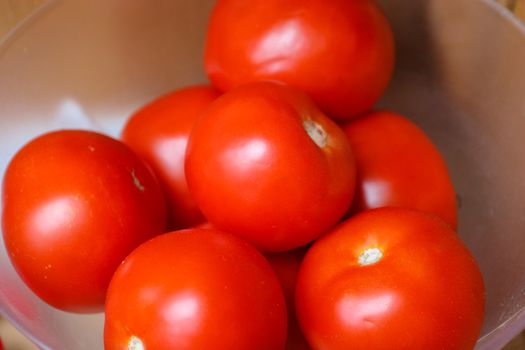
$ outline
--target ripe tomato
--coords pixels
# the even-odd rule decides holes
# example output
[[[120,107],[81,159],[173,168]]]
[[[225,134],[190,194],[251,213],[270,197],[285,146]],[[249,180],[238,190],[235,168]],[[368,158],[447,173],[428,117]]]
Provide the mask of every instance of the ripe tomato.
[[[311,350],[301,330],[297,320],[295,309],[295,294],[297,275],[303,258],[307,250],[308,246],[288,251],[276,253],[267,253],[265,256],[269,262],[278,279],[284,294],[286,304],[288,319],[288,331],[285,350]],[[214,229],[210,222],[206,222],[198,225],[198,228],[205,229]]]
[[[296,305],[299,321],[306,337],[314,349],[361,349],[372,350],[403,349],[408,350],[433,349],[462,350],[473,349],[481,328],[484,309],[484,288],[481,274],[474,259],[453,230],[439,218],[430,214],[403,208],[379,208],[357,214],[317,241],[306,254],[299,272],[296,294]]]
[[[387,206],[395,206],[408,207],[437,214],[453,228],[457,228],[457,208],[455,191],[447,169],[446,163],[437,149],[423,131],[405,117],[391,112],[381,111],[372,113],[350,122],[343,126],[351,144],[355,155],[357,166],[357,177],[356,192],[352,208],[353,213],[372,208]]]
[[[242,86],[230,91],[213,102],[194,127],[188,145],[185,164],[187,181],[196,201],[208,220],[217,228],[243,237],[264,251],[282,251],[301,246],[313,240],[337,222],[349,207],[353,196],[355,176],[355,164],[348,141],[343,131],[327,117],[301,92],[285,85],[267,82],[259,82]]]
[[[184,157],[189,134],[196,120],[202,111],[214,100],[219,96],[219,92],[208,86],[194,86],[175,91],[157,99],[142,108],[129,118],[122,132],[122,140],[136,152],[153,168],[163,188],[167,198],[169,226],[170,229],[177,229],[189,227],[205,220],[192,197],[187,185],[184,173]]]
[[[102,310],[107,287],[114,271],[129,252],[142,242],[165,230],[166,213],[160,186],[151,172],[135,153],[121,142],[94,132],[75,130],[63,130],[45,134],[29,142],[17,153],[8,166],[3,183],[3,205],[2,222],[4,241],[14,267],[29,287],[46,302],[60,309],[77,312],[89,312]]]
[[[302,333],[297,320],[295,309],[295,294],[297,277],[302,260],[307,250],[307,247],[301,247],[301,248],[289,251],[277,253],[269,253],[265,255],[272,267],[278,279],[283,290],[287,308],[288,320],[288,333],[286,345],[286,350],[309,350],[311,349]]]
[[[284,349],[286,337],[286,310],[284,298],[277,279],[266,259],[254,248],[246,242],[232,235],[215,230],[203,229],[188,229],[159,236],[142,245],[129,255],[114,275],[108,291],[104,337],[106,350],[142,349],[155,350],[173,349],[254,350]]]
[[[205,54],[205,70],[213,84],[224,91],[244,83],[257,80],[277,80],[293,85],[308,93],[324,112],[335,118],[344,119],[366,112],[381,96],[391,77],[394,65],[394,45],[393,36],[389,23],[375,1],[365,0],[288,0],[218,0],[211,15],[207,34]]]

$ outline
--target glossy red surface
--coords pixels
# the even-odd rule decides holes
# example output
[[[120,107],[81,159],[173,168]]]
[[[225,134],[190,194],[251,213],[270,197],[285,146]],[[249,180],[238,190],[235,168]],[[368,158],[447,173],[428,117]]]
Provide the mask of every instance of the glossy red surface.
[[[284,349],[286,338],[286,308],[283,294],[278,281],[266,259],[248,243],[229,234],[207,229],[191,229],[171,233],[157,237],[141,246],[128,257],[118,270],[110,284],[106,308],[105,331],[105,350],[129,349],[130,343],[140,341],[146,350],[183,349],[220,350],[252,350]]]
[[[189,140],[186,163],[186,174],[189,187],[204,214],[214,227],[241,236],[265,251],[283,251],[301,246],[313,240],[336,223],[347,210],[353,197],[355,177],[355,164],[348,140],[341,128],[328,118],[301,92],[284,85],[266,82],[247,84],[225,94],[214,102],[196,125]]]
[[[367,111],[381,96],[391,77],[394,65],[394,41],[390,25],[375,1],[365,0],[350,1],[346,0],[296,0],[283,2],[279,0],[218,0],[214,8],[208,26],[205,56],[205,67],[212,84],[225,91],[244,83],[259,80],[279,80],[298,87],[309,94],[324,112],[337,119],[347,119]]]
[[[477,263],[454,231],[442,220],[429,214],[401,208],[381,208],[363,212],[349,219],[314,243],[304,258],[298,277],[296,296],[296,305],[299,321],[306,337],[314,349],[341,350],[345,349],[368,350],[400,349],[413,350],[427,349],[468,350],[473,349],[480,332],[483,320],[485,297],[483,280]]]
[[[149,169],[128,147],[118,141],[94,132],[73,130],[64,130],[45,134],[33,140],[22,148],[11,161],[5,174],[3,185],[3,202],[2,225],[4,241],[11,260],[15,268],[27,285],[42,299],[55,307],[69,311],[80,312],[100,311],[103,307],[107,286],[114,271],[131,250],[144,241],[165,230],[166,214],[160,186]]]
[[[343,129],[347,135],[356,159],[357,173],[356,192],[353,203],[351,213],[373,208],[389,206],[407,207],[433,213],[439,216],[455,229],[457,228],[457,202],[456,193],[445,162],[439,151],[422,129],[405,117],[394,112],[380,111],[363,116],[344,125]]]
[[[193,125],[203,110],[221,94],[210,86],[201,85],[183,88],[172,92],[149,103],[131,116],[124,127],[121,135],[122,139],[152,167],[162,186],[167,200],[169,229],[177,229],[189,227],[205,220],[192,197],[187,185],[184,172],[184,161],[187,142]]]

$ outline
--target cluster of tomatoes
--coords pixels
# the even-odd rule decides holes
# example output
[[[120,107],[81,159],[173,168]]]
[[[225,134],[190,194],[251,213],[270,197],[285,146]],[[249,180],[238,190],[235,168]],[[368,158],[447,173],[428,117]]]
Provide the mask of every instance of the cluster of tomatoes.
[[[105,349],[152,350],[161,349],[288,350],[315,349],[473,349],[482,325],[485,299],[482,278],[477,264],[456,233],[457,223],[456,197],[444,160],[424,132],[408,119],[396,113],[370,110],[386,89],[394,67],[394,43],[390,25],[374,0],[283,1],[279,0],[218,0],[209,19],[204,67],[212,84],[183,88],[154,100],[129,118],[119,140],[91,131],[61,130],[44,134],[25,145],[11,160],[4,178],[2,223],[5,244],[15,268],[30,288],[48,304],[69,312],[94,312],[105,308]]]

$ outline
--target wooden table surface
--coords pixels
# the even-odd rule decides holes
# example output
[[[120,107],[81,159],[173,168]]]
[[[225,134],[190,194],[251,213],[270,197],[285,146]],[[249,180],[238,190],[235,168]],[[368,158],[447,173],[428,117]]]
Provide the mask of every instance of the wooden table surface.
[[[45,1],[43,0],[0,0],[0,39],[18,23],[33,11],[37,7]],[[0,319],[0,338],[3,342],[6,350],[36,350],[37,348],[4,319]],[[525,0],[494,0],[503,4],[515,12],[521,18],[525,20]],[[523,333],[506,346],[503,350],[525,350],[525,333]]]

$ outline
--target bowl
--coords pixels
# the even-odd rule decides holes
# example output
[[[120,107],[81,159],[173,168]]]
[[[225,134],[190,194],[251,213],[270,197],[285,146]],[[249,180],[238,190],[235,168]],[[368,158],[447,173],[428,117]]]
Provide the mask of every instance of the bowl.
[[[425,130],[443,154],[449,165],[460,203],[459,233],[479,262],[486,283],[487,299],[485,322],[476,349],[499,349],[525,327],[525,157],[522,152],[525,127],[525,26],[508,11],[491,0],[380,0],[394,28],[397,47],[397,60],[394,78],[379,106],[405,114]],[[0,175],[19,147],[40,133],[57,128],[87,128],[117,136],[124,121],[136,108],[159,95],[179,87],[206,81],[202,61],[206,22],[214,1],[201,0],[117,1],[82,1],[47,1],[0,44]],[[56,310],[41,302],[21,281],[11,266],[2,241],[0,245],[0,312],[42,349],[103,349],[103,314],[79,315]]]

